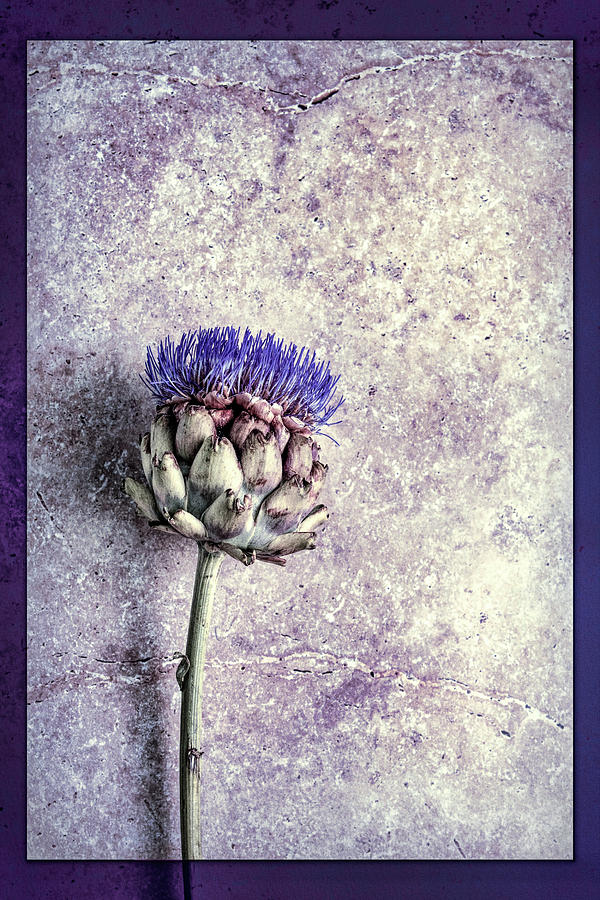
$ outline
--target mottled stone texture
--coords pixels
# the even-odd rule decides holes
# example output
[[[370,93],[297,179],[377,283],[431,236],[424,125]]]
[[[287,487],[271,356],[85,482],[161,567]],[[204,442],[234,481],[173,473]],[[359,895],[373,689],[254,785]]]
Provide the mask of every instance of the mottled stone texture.
[[[340,446],[321,441],[330,470],[323,498],[333,514],[315,552],[290,557],[286,569],[225,561],[209,644],[205,691],[205,852],[209,858],[567,858],[571,856],[570,340],[571,310],[571,43],[479,42],[35,42],[29,45],[29,853],[31,858],[175,858],[178,853],[178,693],[173,655],[184,647],[195,562],[194,544],[149,530],[121,491],[122,476],[141,474],[136,438],[149,424],[154,406],[140,379],[146,344],[197,326],[247,325],[311,347],[340,373],[346,400],[344,423],[332,430]]]

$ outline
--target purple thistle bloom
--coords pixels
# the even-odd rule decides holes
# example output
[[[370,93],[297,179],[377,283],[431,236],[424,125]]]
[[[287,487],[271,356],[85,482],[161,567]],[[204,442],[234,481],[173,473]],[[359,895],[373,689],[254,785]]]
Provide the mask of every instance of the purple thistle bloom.
[[[271,334],[253,336],[248,328],[240,338],[240,329],[215,327],[184,333],[177,344],[168,336],[154,350],[148,346],[143,383],[151,390],[158,407],[149,431],[140,437],[140,453],[146,484],[125,478],[124,489],[153,527],[194,540],[209,553],[224,552],[248,566],[257,559],[283,566],[287,555],[315,547],[315,533],[328,519],[327,507],[317,503],[329,468],[320,458],[319,429],[338,424],[331,419],[344,401],[335,389],[340,377],[331,375],[328,362],[317,359],[315,352],[285,343]]]
[[[152,528],[196,542],[198,549],[198,561],[186,651],[175,675],[183,695],[180,746],[180,778],[182,859],[201,859],[199,783],[201,775],[202,739],[201,692],[205,648],[217,572],[226,555],[247,567],[258,561],[285,567],[287,557],[316,547],[316,534],[330,518],[326,505],[318,503],[328,470],[315,437],[318,428],[339,423],[330,421],[344,401],[335,389],[340,377],[330,374],[329,363],[316,359],[316,353],[276,339],[275,334],[253,334],[228,326],[186,332],[177,344],[169,337],[160,342],[155,352],[148,346],[144,382],[159,404],[148,431],[140,436],[140,454],[145,483],[126,477],[122,487]]]
[[[178,345],[169,337],[159,343],[156,353],[148,346],[144,377],[140,376],[159,404],[200,400],[212,391],[224,395],[247,393],[283,407],[283,416],[295,416],[313,430],[338,424],[330,421],[345,399],[335,394],[339,376],[332,376],[328,363],[319,360],[305,346],[300,349],[294,344],[285,345],[272,334],[253,336],[248,327],[240,341],[240,330],[229,326],[191,331],[183,334]]]

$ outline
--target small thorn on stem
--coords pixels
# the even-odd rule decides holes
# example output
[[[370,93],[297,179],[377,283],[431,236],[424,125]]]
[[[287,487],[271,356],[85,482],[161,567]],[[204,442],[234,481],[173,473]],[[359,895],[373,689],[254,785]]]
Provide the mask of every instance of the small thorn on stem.
[[[174,658],[180,657],[181,660],[176,671],[176,677],[180,690],[184,691],[185,681],[186,677],[190,668],[190,659],[184,654],[179,653],[175,654]]]
[[[193,747],[189,747],[187,755],[188,767],[191,773],[196,774],[199,778],[200,771],[199,762],[203,755],[203,751],[197,749]]]

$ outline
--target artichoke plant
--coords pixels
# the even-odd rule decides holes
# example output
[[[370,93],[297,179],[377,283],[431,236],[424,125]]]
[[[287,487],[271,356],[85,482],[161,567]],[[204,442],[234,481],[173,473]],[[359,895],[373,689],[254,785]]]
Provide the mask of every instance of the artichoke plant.
[[[315,547],[315,535],[329,517],[326,507],[317,503],[327,471],[316,439],[328,425],[344,399],[335,395],[338,378],[331,375],[328,364],[293,344],[286,346],[272,334],[253,336],[248,328],[240,340],[240,329],[226,328],[201,329],[184,334],[177,345],[168,337],[158,345],[156,354],[148,347],[144,380],[158,404],[150,429],[139,440],[145,484],[126,477],[123,487],[153,528],[196,541],[199,552],[186,650],[176,674],[183,694],[181,728],[180,771],[182,850],[184,859],[201,859],[200,817],[201,719],[202,676],[206,641],[218,571],[226,554],[247,566],[258,560],[284,566],[286,555]]]
[[[284,566],[284,555],[315,547],[315,530],[323,525],[328,516],[326,507],[316,504],[328,468],[319,458],[320,447],[313,436],[311,424],[297,416],[285,414],[281,404],[241,391],[233,394],[225,385],[220,392],[214,390],[185,400],[176,395],[160,405],[149,430],[140,439],[140,449],[146,484],[127,478],[123,486],[152,527],[194,540],[210,552],[223,551],[246,565],[259,559]]]

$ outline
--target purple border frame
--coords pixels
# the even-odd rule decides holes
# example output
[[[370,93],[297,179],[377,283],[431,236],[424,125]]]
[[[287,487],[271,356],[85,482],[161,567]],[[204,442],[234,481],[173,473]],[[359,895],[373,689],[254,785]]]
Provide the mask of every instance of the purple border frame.
[[[369,898],[415,900],[516,897],[566,900],[591,897],[600,881],[598,842],[600,831],[598,676],[600,570],[599,387],[600,312],[597,299],[600,282],[600,124],[600,12],[584,0],[561,0],[513,10],[458,0],[437,6],[428,0],[402,8],[401,0],[344,1],[326,6],[318,0],[288,0],[285,10],[275,11],[259,0],[180,0],[176,7],[169,2],[122,2],[118,10],[110,0],[74,5],[68,0],[55,0],[51,8],[41,0],[17,1],[0,12],[0,95],[3,144],[0,160],[1,226],[0,393],[2,469],[0,480],[5,505],[0,527],[0,582],[3,586],[1,717],[2,770],[0,792],[0,881],[3,897],[92,900],[96,897],[183,899],[182,865],[175,862],[27,862],[25,856],[25,393],[25,56],[27,39],[185,38],[192,39],[574,39],[576,52],[575,213],[575,565],[576,715],[575,738],[575,860],[571,862],[388,862],[205,862],[191,865],[191,895],[204,900],[304,900]]]

